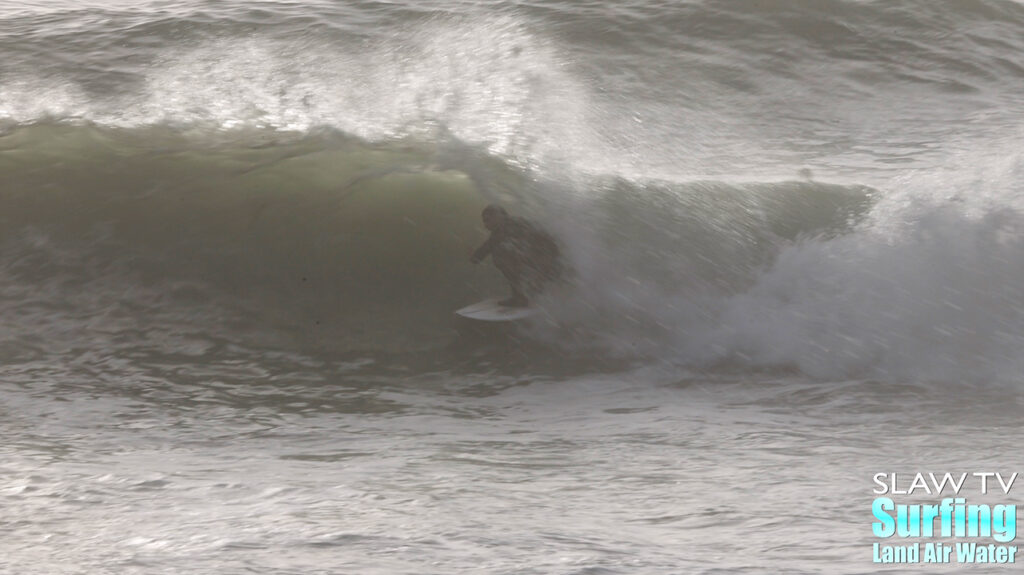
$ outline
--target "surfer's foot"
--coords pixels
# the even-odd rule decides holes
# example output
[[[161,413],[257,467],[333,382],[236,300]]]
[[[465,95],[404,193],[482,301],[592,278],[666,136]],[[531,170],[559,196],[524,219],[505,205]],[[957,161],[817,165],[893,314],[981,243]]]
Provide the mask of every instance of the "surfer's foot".
[[[517,294],[505,300],[498,302],[500,306],[501,305],[507,307],[527,307],[529,303],[526,297]]]

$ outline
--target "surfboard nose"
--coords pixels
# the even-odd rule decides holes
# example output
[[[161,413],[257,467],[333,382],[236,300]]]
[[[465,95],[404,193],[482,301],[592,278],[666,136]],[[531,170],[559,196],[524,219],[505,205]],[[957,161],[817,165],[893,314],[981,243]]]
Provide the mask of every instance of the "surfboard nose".
[[[502,298],[495,297],[455,310],[456,315],[473,320],[488,322],[506,322],[519,320],[527,318],[537,313],[536,307],[510,307],[501,304]]]

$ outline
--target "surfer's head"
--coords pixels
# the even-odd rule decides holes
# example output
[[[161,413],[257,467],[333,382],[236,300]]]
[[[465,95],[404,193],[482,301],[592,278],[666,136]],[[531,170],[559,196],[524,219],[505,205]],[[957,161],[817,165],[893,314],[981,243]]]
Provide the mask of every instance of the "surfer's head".
[[[507,211],[503,208],[497,205],[492,204],[487,206],[482,213],[482,219],[485,227],[490,231],[496,231],[503,228],[509,217]]]

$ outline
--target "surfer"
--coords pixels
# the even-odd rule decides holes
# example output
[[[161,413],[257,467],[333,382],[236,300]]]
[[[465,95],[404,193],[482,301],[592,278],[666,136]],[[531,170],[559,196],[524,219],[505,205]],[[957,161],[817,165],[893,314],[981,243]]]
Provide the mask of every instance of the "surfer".
[[[475,265],[490,255],[494,264],[511,284],[512,297],[498,303],[511,307],[525,307],[529,305],[528,297],[541,292],[546,284],[558,278],[563,273],[558,246],[551,235],[524,218],[511,216],[504,208],[491,204],[482,211],[483,224],[492,234],[472,255],[471,260]]]

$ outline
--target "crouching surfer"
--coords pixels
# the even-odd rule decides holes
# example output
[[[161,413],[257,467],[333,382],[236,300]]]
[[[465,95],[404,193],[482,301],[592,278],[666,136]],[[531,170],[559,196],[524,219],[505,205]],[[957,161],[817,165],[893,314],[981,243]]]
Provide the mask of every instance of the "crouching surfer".
[[[562,276],[563,267],[558,246],[550,234],[524,218],[511,216],[504,208],[496,205],[489,205],[481,212],[484,225],[491,235],[472,255],[471,260],[475,265],[490,255],[494,264],[511,284],[512,296],[499,304],[510,307],[525,307],[529,305],[529,298],[542,292],[546,285]]]

